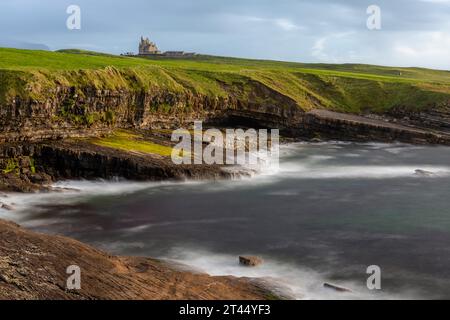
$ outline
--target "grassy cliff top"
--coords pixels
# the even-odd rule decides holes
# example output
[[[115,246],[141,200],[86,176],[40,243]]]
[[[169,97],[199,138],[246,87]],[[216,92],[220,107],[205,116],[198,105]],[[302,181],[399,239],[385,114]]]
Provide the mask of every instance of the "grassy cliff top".
[[[296,101],[300,108],[306,110],[318,107],[338,111],[357,113],[366,111],[383,112],[394,107],[404,107],[417,109],[448,104],[450,100],[450,72],[417,68],[401,68],[351,64],[336,65],[330,64],[310,64],[205,56],[198,56],[187,58],[173,58],[161,57],[151,58],[123,57],[74,49],[55,52],[0,48],[0,103],[13,96],[29,96],[35,99],[43,98],[50,89],[56,85],[113,89],[131,89],[138,90],[154,88],[162,88],[173,92],[189,91],[194,93],[218,97],[230,95],[228,88],[237,87],[244,92],[250,82],[257,82],[275,91]]]
[[[119,68],[127,68],[147,66],[153,66],[222,72],[243,72],[269,70],[276,71],[305,72],[303,73],[320,74],[397,81],[407,80],[414,81],[426,81],[450,83],[450,71],[415,68],[385,67],[381,66],[357,64],[312,64],[264,60],[257,60],[211,56],[200,55],[192,57],[180,58],[158,57],[148,58],[126,57],[76,49],[68,49],[55,52],[46,51],[0,48],[0,69],[15,70],[64,70],[97,69],[112,66]]]

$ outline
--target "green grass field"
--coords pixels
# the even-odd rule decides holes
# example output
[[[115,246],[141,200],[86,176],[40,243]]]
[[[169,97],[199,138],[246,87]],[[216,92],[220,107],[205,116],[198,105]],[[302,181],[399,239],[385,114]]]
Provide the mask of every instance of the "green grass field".
[[[250,95],[251,83],[259,83],[295,101],[301,109],[323,108],[337,111],[357,113],[364,112],[383,112],[394,107],[402,107],[414,109],[445,105],[450,101],[450,72],[417,68],[402,68],[348,64],[341,65],[323,64],[310,64],[203,56],[188,58],[171,58],[160,57],[151,59],[145,58],[123,57],[78,50],[67,50],[56,52],[9,49],[0,49],[0,103],[17,96],[39,100],[47,98],[55,85],[72,86],[77,88],[90,87],[109,89],[146,90],[158,88],[174,92],[189,91],[193,93],[215,97],[225,97],[231,94],[229,88],[234,88],[241,93],[243,99]]]

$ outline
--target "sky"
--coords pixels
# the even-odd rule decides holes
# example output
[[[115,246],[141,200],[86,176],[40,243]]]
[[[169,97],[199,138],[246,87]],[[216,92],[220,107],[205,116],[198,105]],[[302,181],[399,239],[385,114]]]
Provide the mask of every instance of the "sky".
[[[48,48],[52,50],[67,48],[77,48],[111,53],[136,52],[140,36],[146,36],[157,43],[162,51],[180,50],[214,55],[292,61],[330,63],[362,63],[398,66],[416,66],[450,70],[450,0],[157,0],[0,0],[0,45],[31,48]],[[66,11],[70,5],[77,5],[81,10],[81,30],[69,30],[65,22],[69,16]],[[377,5],[381,11],[381,30],[369,30],[367,26],[367,7]]]

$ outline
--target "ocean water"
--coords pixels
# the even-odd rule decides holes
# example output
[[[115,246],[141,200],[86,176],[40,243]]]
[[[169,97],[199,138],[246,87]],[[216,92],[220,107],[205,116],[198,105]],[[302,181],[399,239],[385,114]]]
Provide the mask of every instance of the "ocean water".
[[[123,181],[64,182],[57,185],[80,189],[64,193],[40,195],[10,195],[6,202],[14,202],[17,210],[13,212],[0,211],[0,217],[14,220],[37,231],[67,235],[117,254],[157,257],[183,263],[191,268],[214,275],[229,275],[265,278],[277,291],[297,299],[381,299],[450,298],[450,147],[415,146],[400,144],[329,143],[294,143],[282,147],[279,169],[264,168],[252,178],[231,181],[168,183],[135,183]],[[367,266],[378,265],[382,272],[381,290],[370,291],[367,287]],[[261,267],[247,268],[238,265],[237,257],[244,254],[261,256],[265,262]],[[339,293],[322,288],[325,281],[353,289],[352,293]],[[434,172],[432,176],[420,176],[414,173],[418,169]]]

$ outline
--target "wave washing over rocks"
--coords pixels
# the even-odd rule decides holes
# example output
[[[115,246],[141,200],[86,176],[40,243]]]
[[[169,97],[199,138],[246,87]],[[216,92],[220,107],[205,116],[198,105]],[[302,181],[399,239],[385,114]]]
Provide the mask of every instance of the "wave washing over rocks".
[[[349,189],[350,185],[364,181],[368,184],[388,183],[406,187],[405,193],[417,185],[443,183],[448,180],[450,171],[438,157],[430,157],[430,153],[442,154],[449,150],[398,144],[300,143],[283,146],[281,150],[282,160],[279,169],[260,170],[255,177],[229,181],[163,182],[138,183],[122,181],[73,181],[59,182],[55,186],[67,190],[61,193],[35,194],[10,194],[7,199],[16,204],[15,212],[0,211],[3,218],[11,218],[30,228],[68,235],[120,255],[152,256],[186,265],[189,270],[200,270],[214,276],[228,276],[258,278],[276,294],[283,297],[302,299],[388,299],[423,297],[420,284],[374,293],[366,291],[364,277],[342,277],[336,270],[344,269],[353,263],[349,257],[342,257],[340,252],[352,252],[355,247],[333,248],[334,242],[364,239],[369,234],[361,235],[351,228],[346,231],[332,225],[318,234],[308,234],[317,227],[314,214],[305,220],[304,215],[319,210],[314,201],[331,205],[316,213],[317,218],[329,211],[344,209],[339,206],[353,202],[353,210],[358,210],[359,201],[365,201],[358,188]],[[239,254],[255,254],[264,258],[264,264],[255,268],[244,268],[238,265],[237,258]],[[404,239],[404,235],[375,229],[370,239]],[[336,292],[323,287],[323,283],[332,283],[352,289],[351,293]],[[210,212],[200,210],[203,202],[220,204],[226,208],[214,207]],[[328,190],[331,181],[342,189],[342,195],[334,189]],[[418,169],[433,172],[432,176],[416,175]],[[304,223],[306,230],[288,229]],[[374,187],[380,194],[384,197],[389,191]],[[83,229],[89,224],[98,234],[90,232]],[[378,252],[374,251],[370,261],[379,259]],[[398,201],[402,201],[401,189],[397,189]],[[277,216],[277,222],[272,221],[271,212]],[[120,209],[114,209],[114,203],[121,203]],[[245,211],[245,205],[256,210]],[[320,237],[325,234],[332,243]],[[334,198],[326,198],[329,190]],[[169,235],[176,235],[174,242],[170,239]],[[388,207],[390,199],[383,198]],[[277,223],[283,232],[278,234]],[[326,219],[339,224],[339,220]],[[218,230],[224,230],[224,238]],[[258,208],[255,203],[263,201]],[[286,260],[286,254],[293,256]],[[375,192],[371,197],[379,196]]]
[[[205,272],[213,276],[234,276],[240,278],[244,278],[259,279],[259,283],[272,291],[278,296],[286,299],[305,300],[366,300],[381,299],[385,300],[400,299],[417,299],[419,298],[413,290],[395,294],[391,293],[371,293],[360,282],[352,281],[340,281],[335,288],[349,288],[348,292],[333,290],[325,286],[325,284],[333,284],[333,280],[330,280],[328,274],[318,272],[312,269],[302,268],[292,264],[266,259],[262,265],[252,268],[241,267],[237,262],[237,257],[232,255],[218,254],[211,252],[179,247],[181,248],[174,248],[164,259],[189,266],[192,271]]]

